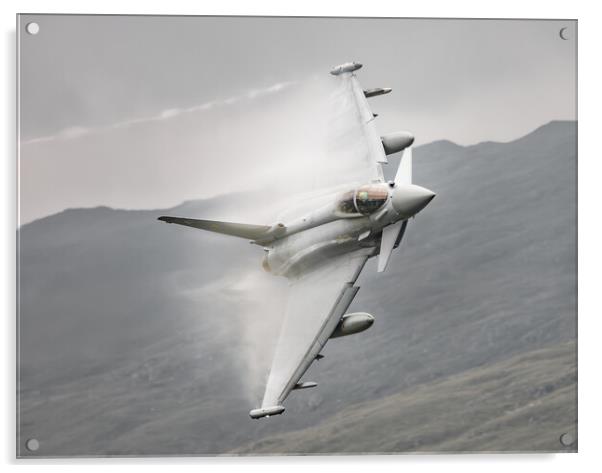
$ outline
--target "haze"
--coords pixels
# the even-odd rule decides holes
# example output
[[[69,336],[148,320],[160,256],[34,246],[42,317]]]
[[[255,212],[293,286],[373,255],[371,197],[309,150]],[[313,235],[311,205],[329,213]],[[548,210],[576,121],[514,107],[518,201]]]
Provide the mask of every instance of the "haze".
[[[209,197],[237,190],[251,190],[275,181],[284,167],[291,172],[315,146],[306,127],[317,129],[316,112],[326,97],[316,84],[329,80],[328,70],[334,65],[352,59],[363,63],[359,78],[364,87],[391,86],[394,93],[373,100],[380,133],[405,129],[415,132],[417,145],[444,138],[464,145],[491,140],[508,142],[553,119],[575,119],[575,40],[562,41],[557,33],[562,27],[576,28],[575,21],[250,18],[23,15],[21,25],[37,20],[41,31],[36,37],[20,32],[20,224],[69,208],[103,205],[124,208],[157,208],[173,206],[184,200]]]

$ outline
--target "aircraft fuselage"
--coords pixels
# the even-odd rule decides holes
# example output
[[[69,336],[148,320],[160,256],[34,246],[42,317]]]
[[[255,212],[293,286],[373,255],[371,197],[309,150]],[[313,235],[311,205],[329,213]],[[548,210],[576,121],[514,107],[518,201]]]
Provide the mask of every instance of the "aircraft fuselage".
[[[327,203],[297,219],[284,224],[283,235],[271,242],[264,245],[266,253],[263,263],[263,268],[274,274],[292,278],[299,276],[326,261],[331,257],[362,248],[374,248],[373,255],[377,254],[382,229],[388,225],[410,218],[425,207],[436,194],[427,189],[412,184],[395,186],[387,183],[376,183],[358,187],[344,193],[338,193],[332,196]]]

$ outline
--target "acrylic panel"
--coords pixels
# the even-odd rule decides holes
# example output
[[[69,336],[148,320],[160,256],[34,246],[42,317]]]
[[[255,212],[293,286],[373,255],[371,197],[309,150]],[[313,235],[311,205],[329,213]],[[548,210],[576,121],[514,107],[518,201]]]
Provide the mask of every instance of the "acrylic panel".
[[[577,21],[545,20],[60,15],[24,14],[17,17],[18,69],[18,171],[17,456],[27,457],[453,453],[464,452],[573,452],[577,450],[577,114]]]

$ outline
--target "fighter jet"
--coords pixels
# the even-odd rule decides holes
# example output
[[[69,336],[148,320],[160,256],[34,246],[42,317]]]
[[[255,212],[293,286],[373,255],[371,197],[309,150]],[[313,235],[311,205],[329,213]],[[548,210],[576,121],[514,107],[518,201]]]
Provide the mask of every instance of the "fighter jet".
[[[377,272],[385,271],[394,249],[400,245],[410,219],[427,206],[436,193],[412,183],[412,145],[415,138],[408,131],[379,136],[376,130],[375,117],[368,104],[367,98],[389,93],[389,88],[362,89],[355,74],[363,65],[352,61],[332,68],[330,80],[338,81],[356,117],[363,144],[357,166],[364,181],[361,185],[354,184],[330,194],[317,206],[295,218],[270,225],[259,225],[163,216],[159,220],[250,240],[264,249],[263,269],[273,274],[288,278],[291,287],[285,315],[261,406],[250,411],[250,417],[256,419],[281,414],[286,410],[283,404],[291,391],[316,387],[316,382],[300,381],[312,363],[324,356],[319,353],[330,338],[346,336],[367,330],[373,323],[375,318],[366,312],[346,313],[359,288],[354,284],[369,258],[378,257]],[[403,152],[394,180],[385,182],[382,166],[388,162],[386,156],[398,152]]]

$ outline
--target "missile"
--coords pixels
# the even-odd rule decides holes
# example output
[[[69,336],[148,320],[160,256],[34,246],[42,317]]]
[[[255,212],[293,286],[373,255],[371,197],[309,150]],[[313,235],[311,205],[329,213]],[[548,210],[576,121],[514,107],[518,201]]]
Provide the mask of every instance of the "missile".
[[[339,75],[343,73],[350,72],[352,72],[361,68],[362,64],[354,62],[348,62],[350,63],[345,63],[334,67],[330,72],[330,74],[335,75]]]
[[[391,92],[393,90],[390,88],[374,88],[372,89],[368,89],[363,91],[364,94],[366,98],[387,94]]]
[[[257,419],[268,416],[282,414],[285,410],[284,406],[279,405],[277,406],[273,406],[264,408],[260,408],[251,410],[249,414],[252,419]]]

